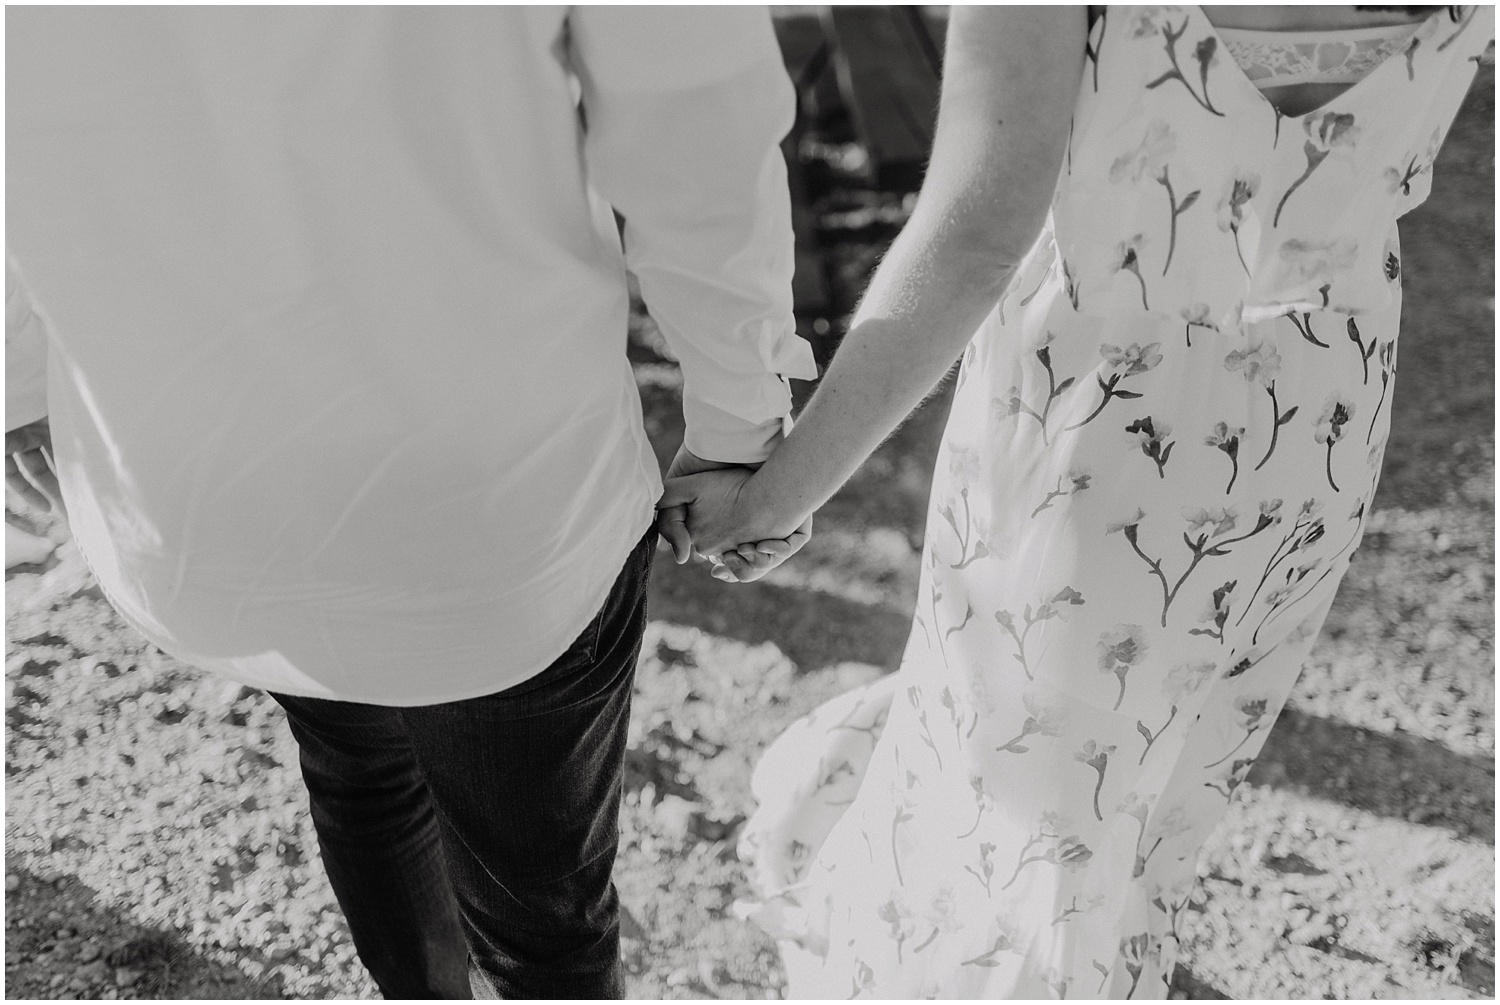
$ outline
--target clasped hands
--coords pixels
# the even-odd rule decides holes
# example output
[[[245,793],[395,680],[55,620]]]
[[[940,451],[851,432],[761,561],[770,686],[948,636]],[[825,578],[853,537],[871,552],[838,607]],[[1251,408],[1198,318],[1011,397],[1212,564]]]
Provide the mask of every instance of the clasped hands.
[[[679,450],[667,472],[664,494],[658,504],[657,525],[659,533],[669,543],[679,566],[696,557],[710,562],[714,578],[727,582],[748,582],[757,580],[801,549],[811,537],[812,516],[801,519],[778,512],[773,500],[759,500],[752,478],[760,465],[732,465],[700,459],[683,447]]]

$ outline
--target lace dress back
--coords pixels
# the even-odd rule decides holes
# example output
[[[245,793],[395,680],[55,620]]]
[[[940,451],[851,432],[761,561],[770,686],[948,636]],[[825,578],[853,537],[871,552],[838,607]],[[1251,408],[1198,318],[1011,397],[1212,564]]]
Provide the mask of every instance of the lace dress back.
[[[1352,85],[1365,77],[1389,57],[1398,54],[1421,26],[1419,22],[1391,26],[1323,31],[1273,31],[1222,27],[1217,30],[1226,50],[1249,80],[1262,90],[1294,84],[1335,84]]]

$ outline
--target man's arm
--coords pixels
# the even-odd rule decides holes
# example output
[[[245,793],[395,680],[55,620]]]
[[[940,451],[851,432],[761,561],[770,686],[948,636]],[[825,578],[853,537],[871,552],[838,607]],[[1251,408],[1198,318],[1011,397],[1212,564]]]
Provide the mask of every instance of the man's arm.
[[[639,279],[643,297],[682,367],[686,450],[706,461],[752,464],[766,460],[779,441],[792,404],[786,377],[816,378],[810,347],[795,334],[791,294],[793,243],[785,167],[778,144],[793,122],[794,98],[765,7],[579,7],[570,16],[571,43],[588,125],[585,146],[590,182],[623,218],[626,262]]]

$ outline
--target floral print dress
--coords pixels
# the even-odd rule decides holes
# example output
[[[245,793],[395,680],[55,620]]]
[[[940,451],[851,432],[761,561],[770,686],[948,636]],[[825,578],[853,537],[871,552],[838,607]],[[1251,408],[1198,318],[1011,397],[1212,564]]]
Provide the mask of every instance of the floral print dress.
[[[1045,231],[965,353],[934,479],[917,608],[900,672],[829,703],[791,727],[765,754],[753,782],[760,805],[741,842],[761,899],[741,910],[780,940],[793,997],[1162,998],[1167,990],[1199,849],[1248,773],[1306,658],[1367,522],[1387,435],[1397,355],[1401,263],[1395,221],[1427,196],[1433,160],[1493,32],[1493,8],[1438,8],[1398,53],[1327,105],[1299,117],[1279,113],[1241,72],[1198,7],[1113,7],[1093,23],[1066,162]]]

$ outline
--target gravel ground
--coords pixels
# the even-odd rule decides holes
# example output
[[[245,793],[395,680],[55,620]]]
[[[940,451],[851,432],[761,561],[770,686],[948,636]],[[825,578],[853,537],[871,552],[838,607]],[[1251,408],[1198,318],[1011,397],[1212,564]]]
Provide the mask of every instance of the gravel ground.
[[[50,574],[12,577],[7,842],[7,995],[13,997],[374,997],[321,871],[294,764],[295,750],[278,709],[263,696],[191,670],[137,641],[90,589],[59,604],[49,592],[66,560]],[[1492,774],[1473,772],[1466,791],[1425,784],[1420,756],[1450,749],[1438,743],[1405,758],[1367,737],[1358,740],[1408,776],[1411,821],[1337,798],[1335,781],[1298,785],[1287,762],[1348,755],[1350,735],[1303,739],[1322,718],[1305,710],[1319,689],[1303,687],[1293,720],[1279,725],[1272,750],[1205,854],[1202,886],[1179,989],[1195,997],[1482,997],[1493,990]],[[733,851],[736,828],[752,808],[747,781],[754,754],[791,719],[841,690],[886,672],[887,667],[847,661],[804,671],[773,643],[746,641],[737,622],[723,634],[656,620],[648,633],[633,718],[618,881],[627,912],[624,947],[632,997],[776,998],[783,982],[773,947],[729,912],[734,899],[748,892]],[[703,587],[664,563],[658,583],[685,592]],[[1404,729],[1377,736],[1409,741]]]

